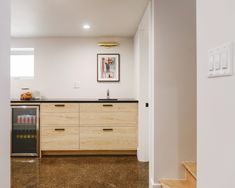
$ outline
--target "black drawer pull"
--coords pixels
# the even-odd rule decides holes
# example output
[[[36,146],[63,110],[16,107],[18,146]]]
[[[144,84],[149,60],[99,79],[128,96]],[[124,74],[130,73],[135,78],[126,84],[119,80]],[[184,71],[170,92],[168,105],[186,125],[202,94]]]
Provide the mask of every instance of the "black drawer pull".
[[[103,104],[103,107],[113,107],[113,105],[111,104]]]
[[[56,131],[65,131],[65,129],[63,128],[59,129],[53,129]]]
[[[103,131],[113,131],[113,129],[109,128],[111,129],[106,128],[108,129],[103,129]]]
[[[55,105],[55,107],[65,107],[65,105],[63,104],[57,104],[59,105]]]

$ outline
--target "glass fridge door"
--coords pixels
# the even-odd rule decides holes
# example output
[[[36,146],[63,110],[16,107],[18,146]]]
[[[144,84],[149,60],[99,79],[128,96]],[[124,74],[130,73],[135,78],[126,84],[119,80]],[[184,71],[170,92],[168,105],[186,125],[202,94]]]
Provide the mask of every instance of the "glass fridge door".
[[[39,107],[33,106],[15,106],[13,107],[12,108],[12,155],[15,156],[37,156],[38,152],[38,115]]]

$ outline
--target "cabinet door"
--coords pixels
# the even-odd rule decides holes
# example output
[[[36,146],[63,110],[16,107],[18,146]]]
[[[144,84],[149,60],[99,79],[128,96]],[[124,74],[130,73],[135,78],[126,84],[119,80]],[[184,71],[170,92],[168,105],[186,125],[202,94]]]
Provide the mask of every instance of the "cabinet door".
[[[71,125],[78,126],[79,124],[79,113],[43,113],[42,111],[41,116],[41,127],[46,126],[52,126],[65,125]]]
[[[83,150],[136,150],[137,148],[137,128],[135,127],[85,127],[81,127],[80,130],[80,149]]]
[[[44,113],[78,113],[79,111],[79,104],[69,103],[44,103],[46,104],[41,104],[41,111]]]
[[[97,113],[104,112],[137,112],[138,110],[138,104],[136,103],[84,103],[80,104],[80,112],[85,113],[90,113],[99,112]]]
[[[92,112],[88,113],[80,113],[80,122],[81,126],[86,125],[91,125],[98,126],[108,124],[116,124],[118,127],[118,125],[123,126],[123,124],[132,124],[136,126],[137,122],[137,113],[133,112],[120,112],[110,113],[106,112],[95,113]]]
[[[66,150],[78,150],[79,148],[79,128],[77,127],[69,127],[66,126],[62,127],[42,127],[41,130],[41,150],[49,150],[53,151]]]

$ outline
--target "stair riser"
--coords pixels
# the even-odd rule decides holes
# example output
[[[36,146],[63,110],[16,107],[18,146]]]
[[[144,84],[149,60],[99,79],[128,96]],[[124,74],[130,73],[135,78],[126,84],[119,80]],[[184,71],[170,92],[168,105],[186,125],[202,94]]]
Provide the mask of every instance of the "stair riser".
[[[189,174],[190,172],[191,174],[194,178],[194,179],[198,179],[196,177],[196,163],[194,162],[183,162],[183,166],[187,171],[188,169]]]
[[[190,187],[191,188],[196,188],[196,181],[194,177],[193,177],[191,173],[186,170],[185,169],[186,179],[189,183]]]

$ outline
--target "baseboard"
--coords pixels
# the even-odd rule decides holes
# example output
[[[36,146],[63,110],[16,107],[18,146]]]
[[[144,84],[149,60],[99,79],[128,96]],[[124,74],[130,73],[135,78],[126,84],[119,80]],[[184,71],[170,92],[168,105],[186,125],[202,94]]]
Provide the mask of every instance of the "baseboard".
[[[155,183],[153,179],[151,177],[149,188],[161,188],[161,185],[159,183]]]
[[[137,148],[137,157],[139,162],[149,162],[149,160],[150,159],[146,158],[147,157],[143,155],[143,153],[138,149],[140,148]]]

